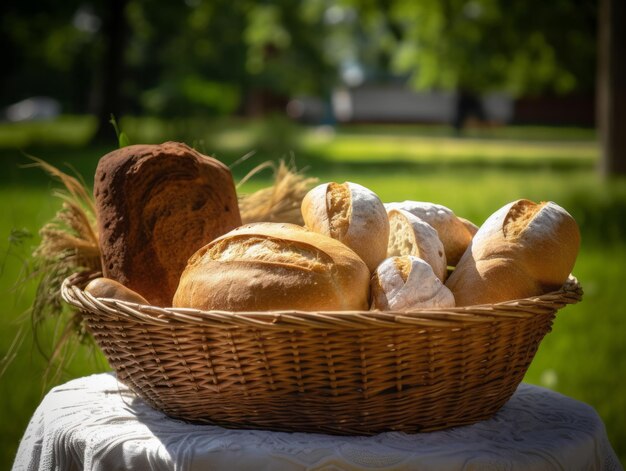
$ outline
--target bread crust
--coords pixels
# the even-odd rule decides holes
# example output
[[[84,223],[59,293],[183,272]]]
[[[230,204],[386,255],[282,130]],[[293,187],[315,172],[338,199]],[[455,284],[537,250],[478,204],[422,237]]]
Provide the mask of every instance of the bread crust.
[[[190,255],[208,242],[241,224],[234,183],[228,167],[213,158],[203,155],[183,143],[167,142],[160,145],[137,145],[125,147],[112,152],[101,158],[96,171],[94,189],[104,276],[115,280],[145,297],[150,303],[159,306],[170,306],[181,274]]]
[[[89,282],[85,288],[85,291],[97,298],[110,298],[143,305],[149,304],[147,300],[137,293],[133,291],[114,280],[108,278],[100,277]]]
[[[422,259],[409,255],[397,257],[391,257],[382,262],[372,276],[371,287],[372,297],[371,310],[385,310],[408,311],[427,308],[442,308],[455,306],[454,296],[451,292],[434,273],[431,266]]]
[[[341,184],[331,182],[319,185],[311,190],[304,198],[301,207],[303,217],[306,227],[313,231],[332,237],[348,246],[362,258],[371,273],[386,256],[389,233],[389,223],[383,203],[375,193],[359,184],[348,182]]]
[[[580,234],[576,222],[566,210],[552,202],[538,203],[523,199],[509,203],[490,216],[475,235],[470,246],[445,284],[451,289],[459,306],[492,303],[535,296],[560,288],[572,271],[580,245]]]
[[[181,277],[174,299],[174,307],[189,307],[206,310],[245,311],[290,310],[320,311],[339,310],[366,310],[369,305],[369,271],[363,261],[350,249],[339,241],[292,224],[282,223],[255,223],[240,227],[209,243],[193,255]]]
[[[441,281],[445,281],[447,274],[447,262],[443,244],[440,239],[436,230],[429,224],[409,212],[399,209],[390,209],[388,213],[390,224],[390,232],[387,257],[409,255],[423,259],[431,266],[435,274]],[[408,242],[407,245],[401,242]]]
[[[472,239],[471,226],[466,226],[466,224],[456,216],[452,210],[444,206],[435,203],[406,200],[402,202],[394,202],[385,204],[387,211],[394,209],[402,209],[416,216],[429,224],[436,229],[445,249],[446,258],[448,265],[455,266],[458,262],[469,245]]]
[[[462,223],[470,234],[472,238],[477,232],[479,228],[478,226],[471,221],[465,218],[458,216],[457,215],[458,220]]]

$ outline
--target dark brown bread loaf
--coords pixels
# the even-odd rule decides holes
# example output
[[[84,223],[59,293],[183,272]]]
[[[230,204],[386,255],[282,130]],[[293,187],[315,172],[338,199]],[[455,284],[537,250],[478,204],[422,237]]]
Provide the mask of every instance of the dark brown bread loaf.
[[[183,143],[169,142],[159,145],[137,145],[121,148],[102,157],[96,171],[94,189],[104,276],[115,280],[143,296],[153,305],[170,306],[180,278],[190,256],[197,250],[215,238],[241,225],[241,221],[233,179],[228,167],[213,158],[203,155]]]

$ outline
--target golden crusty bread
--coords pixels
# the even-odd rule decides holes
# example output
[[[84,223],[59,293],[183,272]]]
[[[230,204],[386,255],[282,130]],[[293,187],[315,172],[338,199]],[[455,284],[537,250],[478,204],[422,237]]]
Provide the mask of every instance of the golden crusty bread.
[[[458,216],[457,215],[458,220],[462,223],[470,234],[472,238],[477,232],[479,228],[478,226],[471,221],[465,218]]]
[[[94,186],[103,272],[104,276],[115,280],[145,297],[152,305],[171,306],[172,298],[188,259],[195,251],[210,241],[240,225],[241,221],[233,179],[228,167],[213,158],[203,155],[183,143],[168,142],[160,145],[135,145],[122,148],[101,157],[96,171]]]
[[[404,210],[418,217],[432,226],[438,233],[438,235],[443,244],[448,265],[455,266],[458,262],[469,245],[472,238],[473,224],[469,225],[454,214],[452,210],[442,205],[428,202],[412,201],[409,200],[401,202],[386,203],[385,206],[388,211],[392,209],[399,209]]]
[[[492,303],[541,295],[561,287],[573,269],[580,244],[580,234],[576,222],[566,210],[552,202],[535,203],[529,200],[521,199],[508,204],[491,215],[479,229],[467,250],[446,282],[455,297],[457,306]]]
[[[291,310],[322,311],[327,310],[367,310],[369,302],[369,271],[363,261],[350,249],[339,241],[292,224],[284,223],[255,223],[240,227],[211,242],[196,252],[190,259],[182,275],[173,302],[174,307],[187,307],[205,310],[248,311]]]
[[[311,230],[331,237],[344,243],[360,256],[372,272],[386,256],[387,244],[389,233],[389,223],[383,203],[374,192],[356,183],[346,182],[342,184],[332,182],[319,185],[308,192],[303,199],[301,207],[304,222],[306,227]]]
[[[108,278],[100,277],[89,282],[85,288],[85,291],[97,298],[109,298],[139,304],[145,305],[149,304],[145,298],[114,280]]]
[[[434,273],[431,266],[421,258],[409,255],[388,258],[381,263],[373,275],[371,280],[372,310],[398,310],[408,311],[425,308],[442,307],[455,307],[455,301],[451,292]]]
[[[399,209],[391,209],[388,213],[390,225],[390,233],[387,253],[387,257],[410,255],[421,258],[431,266],[435,275],[443,282],[447,275],[447,263],[443,244],[439,238],[438,233],[432,226],[409,212]]]

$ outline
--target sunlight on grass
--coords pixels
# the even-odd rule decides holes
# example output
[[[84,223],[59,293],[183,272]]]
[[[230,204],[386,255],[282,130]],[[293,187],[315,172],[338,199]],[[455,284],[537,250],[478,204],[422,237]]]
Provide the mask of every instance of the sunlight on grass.
[[[583,241],[580,255],[574,271],[585,292],[582,302],[558,313],[551,333],[546,336],[526,376],[525,381],[547,386],[542,380],[542,374],[546,371],[553,370],[557,379],[554,389],[594,406],[604,421],[615,449],[624,460],[626,433],[623,422],[626,412],[626,376],[626,350],[623,339],[626,328],[626,319],[624,315],[623,288],[614,281],[623,277],[622,261],[626,260],[626,246],[611,246],[611,257],[615,262],[608,261],[605,249],[587,244]]]
[[[87,145],[91,136],[97,127],[95,117],[84,117],[64,116],[52,121],[36,121],[21,123],[0,123],[0,148],[24,148],[34,146],[42,146],[51,145],[77,147]]]
[[[351,162],[365,162],[387,160],[417,162],[428,160],[435,160],[439,163],[461,163],[469,159],[497,161],[503,164],[512,164],[511,159],[521,159],[523,164],[538,164],[555,159],[580,162],[592,166],[598,156],[598,146],[593,142],[574,143],[568,142],[538,142],[472,139],[461,139],[441,137],[401,136],[365,136],[354,134],[343,134],[335,136],[321,136],[317,134],[307,134],[303,141],[304,147],[310,152],[333,155],[333,160]]]
[[[250,149],[254,148],[255,142],[254,134],[249,130],[230,130],[221,132],[212,139],[212,144],[218,149],[226,151],[237,151],[242,152],[246,149]]]

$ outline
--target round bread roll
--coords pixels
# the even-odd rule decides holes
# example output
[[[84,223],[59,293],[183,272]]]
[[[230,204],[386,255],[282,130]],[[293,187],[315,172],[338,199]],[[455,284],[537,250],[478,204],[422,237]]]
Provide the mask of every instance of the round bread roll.
[[[492,303],[541,295],[560,288],[573,270],[580,243],[580,234],[576,222],[566,210],[552,202],[535,203],[529,200],[521,199],[506,205],[489,217],[476,233],[470,246],[450,276],[446,283],[454,295],[458,306]]]
[[[109,298],[133,303],[147,305],[149,304],[146,299],[137,293],[114,280],[104,277],[100,277],[89,282],[85,288],[85,291],[97,298]]]
[[[332,182],[319,185],[308,192],[303,199],[301,208],[305,226],[311,230],[331,237],[342,242],[356,252],[364,261],[371,273],[386,256],[389,231],[389,224],[386,211],[382,202],[374,192],[356,183],[348,182],[341,184]]]
[[[384,204],[387,210],[395,209],[401,209],[409,212],[426,222],[436,229],[445,249],[447,263],[451,266],[455,266],[458,262],[467,248],[472,238],[472,233],[460,219],[456,216],[452,210],[442,205],[427,202],[407,201],[401,202],[396,202]]]
[[[183,273],[174,298],[174,306],[207,310],[246,311],[291,310],[319,311],[338,310],[366,310],[369,306],[369,288],[370,274],[364,262],[350,249],[339,241],[292,224],[284,223],[255,223],[240,227],[209,243],[191,257]]]
[[[431,266],[435,275],[444,282],[447,274],[447,263],[443,245],[436,230],[426,222],[406,211],[399,209],[392,209],[388,212],[390,231],[387,253],[387,257],[409,255],[421,258]]]
[[[455,307],[455,300],[451,292],[434,273],[430,265],[420,258],[409,255],[397,257],[390,257],[381,263],[372,277],[371,285],[372,299],[372,310],[382,310],[407,311],[426,308],[441,307]]]

